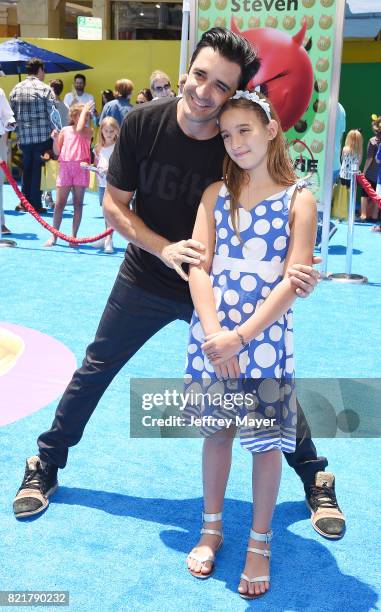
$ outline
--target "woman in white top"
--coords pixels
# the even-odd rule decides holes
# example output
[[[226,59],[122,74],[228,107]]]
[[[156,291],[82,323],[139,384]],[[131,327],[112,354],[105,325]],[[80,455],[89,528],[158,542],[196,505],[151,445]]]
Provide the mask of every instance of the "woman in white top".
[[[8,156],[7,142],[8,136],[8,132],[13,129],[15,122],[15,118],[4,92],[0,87],[0,158],[7,162]],[[1,230],[3,234],[9,234],[12,232],[6,227],[3,207],[3,195],[4,173],[1,169],[0,172],[0,214]]]

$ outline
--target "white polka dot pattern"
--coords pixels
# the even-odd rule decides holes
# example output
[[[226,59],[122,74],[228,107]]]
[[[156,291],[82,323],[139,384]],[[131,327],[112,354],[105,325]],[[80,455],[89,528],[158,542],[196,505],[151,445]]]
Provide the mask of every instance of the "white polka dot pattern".
[[[213,289],[218,321],[223,331],[233,331],[236,325],[242,326],[261,306],[281,279],[289,241],[288,211],[292,188],[269,197],[250,210],[238,208],[238,224],[241,241],[235,233],[230,216],[230,204],[227,191],[223,185],[215,205],[214,216],[216,225],[215,252],[219,257],[214,257],[210,279]],[[227,412],[223,406],[218,406],[218,415],[231,418],[232,414],[244,415],[255,409],[255,416],[271,417],[275,422],[274,429],[258,431],[245,426],[240,429],[241,445],[253,453],[274,448],[289,452],[295,449],[296,405],[294,386],[293,325],[292,312],[288,311],[250,342],[248,347],[238,352],[238,361],[241,377],[246,379],[245,386],[253,384],[254,403],[237,406]],[[200,348],[206,338],[198,316],[194,311],[191,324],[185,377],[187,390],[192,389],[200,394],[225,393],[234,388],[241,389],[242,380],[227,382],[217,380],[213,366]],[[213,414],[210,404],[203,405],[189,406],[189,415]],[[212,435],[217,428],[206,426],[201,431],[204,436]],[[186,417],[188,406],[183,413]]]

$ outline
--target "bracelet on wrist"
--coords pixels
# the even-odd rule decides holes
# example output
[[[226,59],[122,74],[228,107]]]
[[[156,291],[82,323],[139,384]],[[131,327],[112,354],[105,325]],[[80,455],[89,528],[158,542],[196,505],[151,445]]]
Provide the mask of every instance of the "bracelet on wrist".
[[[243,349],[249,346],[249,342],[245,340],[243,336],[239,331],[239,326],[236,326],[235,329],[235,331],[241,343]]]

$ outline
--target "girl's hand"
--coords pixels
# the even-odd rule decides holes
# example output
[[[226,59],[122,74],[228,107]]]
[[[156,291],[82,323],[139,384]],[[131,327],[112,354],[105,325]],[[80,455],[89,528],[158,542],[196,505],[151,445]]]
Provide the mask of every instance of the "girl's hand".
[[[232,357],[237,355],[242,347],[240,339],[235,331],[223,331],[207,335],[205,339],[206,340],[201,346],[201,348],[206,355],[213,366],[223,364]]]
[[[54,140],[58,137],[59,133],[60,132],[56,129],[54,129],[51,133],[51,138]]]
[[[222,364],[218,365],[213,364],[216,375],[218,379],[236,379],[240,377],[240,370],[237,356],[235,355]]]
[[[95,103],[94,101],[90,101],[86,103],[85,102],[85,106],[84,104],[87,113],[91,114],[95,108]]]

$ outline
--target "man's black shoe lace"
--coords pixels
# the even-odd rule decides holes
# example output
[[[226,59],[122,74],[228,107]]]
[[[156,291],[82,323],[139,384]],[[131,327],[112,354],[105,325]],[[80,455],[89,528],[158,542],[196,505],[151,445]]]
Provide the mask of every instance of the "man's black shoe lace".
[[[43,482],[41,478],[41,468],[39,467],[33,470],[30,470],[26,473],[24,478],[20,489],[37,489],[44,492]]]
[[[319,507],[322,508],[332,508],[337,509],[339,508],[336,497],[334,489],[325,485],[321,486],[323,487],[313,485],[310,488],[310,494],[309,499],[310,503],[314,510]]]

